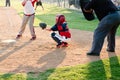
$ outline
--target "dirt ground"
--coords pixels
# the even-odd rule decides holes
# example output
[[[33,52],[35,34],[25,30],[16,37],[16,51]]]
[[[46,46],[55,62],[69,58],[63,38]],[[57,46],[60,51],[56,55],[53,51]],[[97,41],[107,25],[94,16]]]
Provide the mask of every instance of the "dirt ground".
[[[106,50],[106,39],[100,57],[92,56],[87,56],[86,53],[90,48],[91,46],[93,33],[91,32],[78,30],[74,29],[70,29],[72,34],[72,37],[70,41],[69,42],[69,46],[70,47],[57,49],[55,45],[57,44],[52,40],[50,36],[50,32],[49,32],[42,30],[38,27],[35,28],[37,39],[34,41],[30,41],[29,39],[31,38],[28,26],[26,28],[25,32],[20,40],[15,40],[15,38],[17,34],[21,24],[21,18],[13,8],[0,7],[0,72],[8,73],[11,72],[19,73],[22,72],[40,72],[46,70],[50,68],[54,68],[66,66],[71,66],[88,63],[94,61],[112,57],[113,56],[115,56],[120,55],[120,37],[116,37],[116,53],[108,53]]]

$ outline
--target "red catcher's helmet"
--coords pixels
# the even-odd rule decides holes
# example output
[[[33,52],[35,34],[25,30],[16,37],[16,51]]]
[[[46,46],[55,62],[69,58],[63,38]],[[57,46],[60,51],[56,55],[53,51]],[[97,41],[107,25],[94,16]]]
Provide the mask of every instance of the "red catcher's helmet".
[[[58,24],[59,25],[64,23],[65,21],[65,16],[61,14],[60,14],[56,16],[56,24]]]

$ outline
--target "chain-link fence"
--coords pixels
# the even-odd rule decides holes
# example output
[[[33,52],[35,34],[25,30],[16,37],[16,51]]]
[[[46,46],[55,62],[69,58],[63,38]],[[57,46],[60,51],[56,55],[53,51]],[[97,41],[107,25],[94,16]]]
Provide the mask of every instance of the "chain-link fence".
[[[80,7],[79,2],[80,4],[80,0],[42,0],[42,2],[55,5],[60,7],[69,8],[79,9]]]

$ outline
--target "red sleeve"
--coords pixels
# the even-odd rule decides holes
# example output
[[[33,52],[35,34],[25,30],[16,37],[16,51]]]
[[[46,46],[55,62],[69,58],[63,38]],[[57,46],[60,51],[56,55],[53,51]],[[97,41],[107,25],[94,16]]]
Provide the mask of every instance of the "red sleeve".
[[[22,5],[25,6],[26,1],[24,1],[23,0]]]

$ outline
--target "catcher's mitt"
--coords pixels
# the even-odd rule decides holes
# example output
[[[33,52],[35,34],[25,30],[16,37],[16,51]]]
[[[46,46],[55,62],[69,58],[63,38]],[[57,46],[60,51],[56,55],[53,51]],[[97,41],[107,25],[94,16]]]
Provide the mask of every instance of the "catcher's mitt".
[[[47,26],[47,24],[45,23],[39,23],[39,26],[43,29],[45,29]]]

